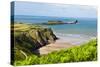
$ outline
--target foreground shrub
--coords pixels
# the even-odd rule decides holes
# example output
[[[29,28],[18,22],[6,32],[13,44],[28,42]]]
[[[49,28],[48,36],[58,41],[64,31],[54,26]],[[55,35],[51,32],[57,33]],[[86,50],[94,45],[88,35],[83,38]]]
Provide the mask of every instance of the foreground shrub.
[[[73,47],[68,49],[64,49],[60,51],[55,51],[51,53],[50,53],[47,55],[43,55],[39,56],[33,55],[29,56],[26,60],[19,61],[15,61],[15,65],[24,65],[39,64],[45,64],[60,63],[72,62],[76,62],[91,61],[96,61],[97,59],[97,40],[91,40],[91,41],[87,43],[80,46]]]

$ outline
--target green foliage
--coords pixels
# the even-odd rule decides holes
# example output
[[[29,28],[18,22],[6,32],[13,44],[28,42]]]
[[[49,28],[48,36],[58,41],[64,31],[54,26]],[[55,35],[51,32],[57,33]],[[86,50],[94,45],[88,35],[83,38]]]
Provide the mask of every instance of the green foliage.
[[[26,65],[41,64],[45,64],[60,63],[72,62],[76,62],[91,61],[96,61],[97,59],[97,40],[91,40],[91,41],[87,43],[80,46],[73,47],[68,49],[64,49],[60,51],[55,51],[46,55],[36,56],[37,55],[32,55],[28,56],[28,58],[24,60],[16,61],[15,60],[15,65]]]
[[[12,52],[14,55],[14,60],[19,60],[17,61],[23,60],[27,60],[25,59],[27,55],[28,56],[29,56],[33,54],[34,53],[33,50],[35,50],[45,45],[46,45],[52,41],[55,41],[56,37],[53,33],[51,29],[49,28],[45,28],[41,26],[33,24],[27,24],[21,23],[23,24],[16,23],[13,25],[12,26],[11,30],[14,31],[10,34],[14,36],[14,50],[13,48],[14,52]]]
[[[26,59],[23,61],[24,60],[17,61],[16,60],[14,65],[18,65],[16,66],[21,65],[28,65],[39,64],[39,60],[37,56],[33,55],[30,56]]]

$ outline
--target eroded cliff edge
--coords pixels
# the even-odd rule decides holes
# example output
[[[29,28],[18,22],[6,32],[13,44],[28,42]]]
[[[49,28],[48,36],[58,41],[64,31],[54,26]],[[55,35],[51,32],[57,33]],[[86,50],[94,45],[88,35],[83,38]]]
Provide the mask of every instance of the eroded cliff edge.
[[[10,34],[13,35],[14,35],[14,52],[12,49],[13,52],[11,53],[14,53],[14,57],[15,55],[14,59],[17,60],[25,59],[27,55],[29,55],[33,53],[33,51],[41,47],[50,44],[48,43],[56,42],[54,41],[58,39],[57,38],[53,32],[51,28],[48,28],[35,25],[25,24],[14,24],[11,30],[15,33]]]

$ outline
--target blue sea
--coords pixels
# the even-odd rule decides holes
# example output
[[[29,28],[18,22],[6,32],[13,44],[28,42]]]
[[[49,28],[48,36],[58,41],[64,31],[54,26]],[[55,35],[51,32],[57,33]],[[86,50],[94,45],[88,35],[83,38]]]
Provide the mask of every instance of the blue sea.
[[[70,42],[70,41],[74,44],[80,44],[82,42],[87,42],[85,41],[89,40],[93,38],[96,38],[97,36],[97,19],[95,18],[78,18],[64,17],[54,17],[40,16],[24,16],[18,15],[20,16],[14,16],[14,21],[17,22],[31,23],[35,24],[33,23],[45,23],[43,22],[47,23],[49,21],[53,20],[53,21],[57,20],[58,21],[59,20],[64,22],[68,22],[78,20],[78,23],[76,24],[70,24],[56,25],[43,25],[50,28],[51,28],[56,35],[57,36],[60,38],[62,38],[63,41],[67,41]]]

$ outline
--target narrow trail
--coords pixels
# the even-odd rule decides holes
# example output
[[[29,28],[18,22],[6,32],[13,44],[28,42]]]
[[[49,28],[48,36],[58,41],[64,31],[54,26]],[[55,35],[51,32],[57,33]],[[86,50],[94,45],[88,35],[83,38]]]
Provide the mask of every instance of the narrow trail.
[[[27,54],[21,50],[20,51],[25,57],[26,60],[27,58]]]

